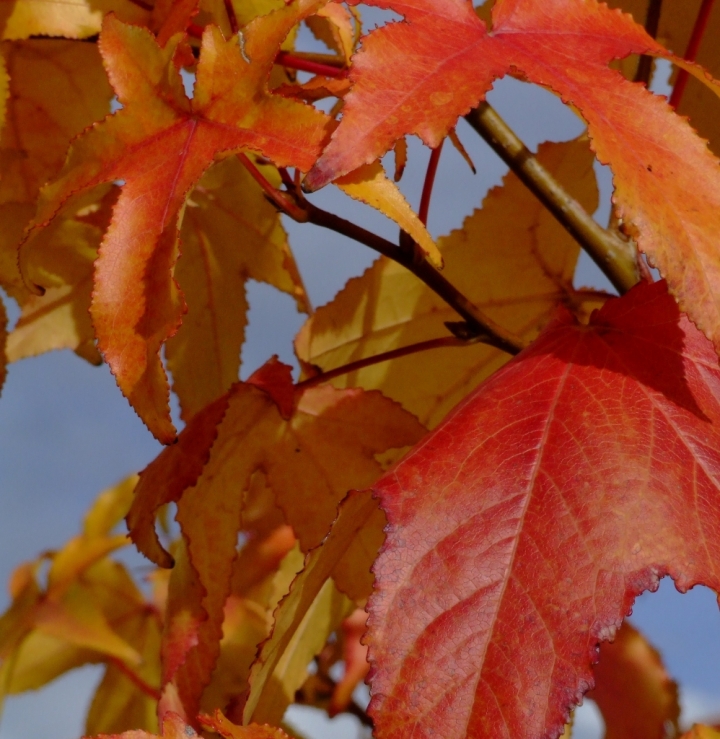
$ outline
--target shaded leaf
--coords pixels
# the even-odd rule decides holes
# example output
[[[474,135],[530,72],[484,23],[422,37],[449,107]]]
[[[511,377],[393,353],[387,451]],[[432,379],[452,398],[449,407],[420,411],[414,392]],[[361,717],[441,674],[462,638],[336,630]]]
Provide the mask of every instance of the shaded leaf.
[[[188,201],[181,232],[182,258],[178,263],[175,276],[185,296],[188,311],[176,335],[169,340],[166,347],[167,363],[173,377],[173,388],[178,395],[185,421],[225,392],[238,379],[241,346],[244,340],[247,309],[245,286],[248,278],[270,284],[294,297],[299,310],[309,310],[306,294],[277,211],[265,198],[262,191],[237,159],[232,157],[213,167],[202,179]],[[272,172],[265,175],[273,180]]]
[[[342,120],[317,164],[305,179],[311,190],[385,153],[402,134],[417,133],[428,146],[436,147],[458,118],[482,100],[496,78],[511,73],[553,90],[585,118],[597,158],[614,169],[614,204],[618,216],[632,232],[640,249],[666,278],[681,307],[720,350],[720,256],[715,236],[720,229],[720,167],[702,140],[660,99],[606,66],[610,61],[634,53],[647,53],[674,58],[627,16],[594,1],[550,0],[498,0],[493,9],[491,34],[468,2],[439,0],[406,3],[401,0],[380,0],[371,4],[401,12],[407,22],[389,24],[366,36],[349,75],[354,84],[345,101]],[[387,68],[402,70],[402,83],[387,89]],[[718,83],[706,81],[718,92]]]
[[[0,138],[0,161],[3,173],[0,186],[0,284],[23,304],[29,296],[18,271],[18,247],[25,227],[33,214],[40,187],[62,168],[70,139],[108,112],[112,92],[106,78],[98,51],[94,44],[79,44],[63,40],[44,39],[2,43],[0,48],[10,75],[9,97],[6,122]],[[32,278],[44,287],[53,288],[58,286],[57,280],[44,283],[42,274],[33,273]],[[14,3],[15,9],[29,3]],[[53,274],[58,275],[56,262]]]
[[[670,733],[677,737],[680,711],[677,686],[668,674],[657,650],[652,647],[642,634],[625,621],[617,632],[613,641],[601,647],[600,660],[594,667],[595,687],[587,696],[596,702],[602,714],[605,725],[605,739],[663,739]]]
[[[480,209],[466,219],[463,227],[438,240],[446,265],[444,274],[465,296],[498,323],[529,342],[552,316],[559,302],[585,316],[604,301],[600,294],[576,292],[571,286],[580,247],[513,174],[506,175],[503,187],[491,190]],[[382,257],[361,277],[351,280],[332,302],[318,309],[301,330],[294,342],[299,359],[326,371],[388,351],[449,335],[444,323],[461,319],[451,308],[405,268]],[[469,392],[509,359],[506,354],[485,344],[435,348],[341,375],[332,381],[337,386],[357,386],[376,389],[397,400],[432,427]],[[590,212],[597,206],[597,196],[592,155],[585,139],[561,144],[542,144],[538,155],[541,161]]]
[[[370,601],[369,637],[373,697],[370,708],[380,738],[426,737],[442,725],[444,738],[491,736],[519,739],[560,734],[572,707],[593,684],[591,665],[597,658],[599,642],[611,639],[639,593],[657,588],[660,577],[670,574],[681,592],[700,582],[716,590],[720,585],[716,529],[720,522],[720,438],[720,372],[713,347],[678,310],[662,283],[640,285],[623,298],[610,301],[583,327],[564,314],[533,345],[490,379],[374,487],[389,520],[386,544],[375,565],[376,590]]]
[[[251,672],[249,693],[243,712],[243,722],[271,720],[279,721],[294,693],[304,680],[306,667],[314,647],[319,651],[328,635],[338,624],[332,614],[338,616],[349,607],[348,600],[338,599],[331,578],[337,562],[345,555],[356,536],[362,531],[377,509],[377,505],[368,492],[349,494],[340,507],[338,517],[325,541],[307,555],[304,568],[292,584],[290,592],[277,609],[272,635],[262,646]],[[325,634],[322,639],[313,643],[301,644],[303,637],[308,638],[314,630]],[[304,647],[302,660],[297,659],[297,649]],[[311,624],[314,617],[321,617],[321,623]]]

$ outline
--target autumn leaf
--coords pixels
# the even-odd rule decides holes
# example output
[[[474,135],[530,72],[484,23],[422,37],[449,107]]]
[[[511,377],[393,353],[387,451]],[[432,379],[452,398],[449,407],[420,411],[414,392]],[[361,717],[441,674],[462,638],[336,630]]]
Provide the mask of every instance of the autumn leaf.
[[[718,103],[712,91],[699,81],[691,77],[677,111],[682,115],[689,116],[691,125],[704,138],[709,139],[711,148],[716,155],[720,155],[720,125],[718,125]],[[661,8],[658,31],[658,40],[665,46],[679,56],[683,56],[688,46],[694,24],[703,0],[687,0],[682,3],[664,3]],[[701,45],[698,52],[697,61],[716,78],[720,78],[720,47],[712,40],[720,37],[720,15],[716,12],[710,14]],[[632,13],[637,22],[643,23],[647,12],[648,0],[611,0],[608,4],[612,7],[619,7],[626,12]],[[677,78],[676,69],[671,81]]]
[[[207,172],[189,198],[181,230],[182,256],[174,274],[185,296],[188,311],[176,335],[169,340],[166,347],[167,364],[173,378],[173,388],[178,396],[185,420],[228,390],[238,378],[241,346],[244,340],[247,310],[246,283],[249,278],[270,284],[294,297],[299,310],[309,311],[306,294],[277,211],[264,197],[262,191],[238,160],[232,156]]]
[[[448,280],[491,318],[529,343],[553,314],[559,302],[585,316],[604,302],[602,294],[573,290],[572,283],[580,247],[513,174],[506,175],[503,186],[490,191],[481,208],[468,217],[462,227],[437,242],[447,263],[444,273]],[[300,331],[294,344],[300,360],[326,371],[386,352],[449,336],[445,324],[461,318],[431,290],[402,266],[382,257],[361,277],[352,279],[333,301],[317,310]],[[435,347],[341,375],[333,380],[334,385],[378,389],[396,400],[431,427],[478,384],[508,360],[508,355],[486,344]],[[592,156],[585,138],[562,144],[542,144],[538,155],[541,162],[590,212],[596,208],[597,196]]]
[[[318,653],[328,636],[352,610],[349,601],[338,594],[332,579],[337,563],[347,555],[354,541],[373,520],[378,507],[368,492],[350,494],[341,504],[337,518],[328,536],[321,545],[308,554],[303,571],[298,576],[276,611],[273,631],[269,639],[262,644],[250,675],[250,690],[243,711],[243,723],[254,721],[280,721],[295,692],[302,684],[307,674],[307,665],[314,655]]]
[[[591,665],[597,658],[598,643],[612,638],[636,596],[669,574],[682,592],[698,583],[720,588],[715,530],[720,523],[719,487],[720,372],[713,347],[678,310],[662,283],[638,285],[626,297],[610,301],[583,327],[564,314],[522,355],[498,372],[373,487],[388,517],[387,542],[375,565],[376,589],[370,601],[369,637],[373,697],[370,707],[380,737],[429,737],[441,725],[445,738],[488,736],[523,738],[557,735],[568,718],[568,711],[593,684]]]
[[[305,0],[252,23],[245,32],[245,51],[254,61],[249,65],[236,41],[225,41],[216,28],[206,28],[193,99],[187,99],[179,72],[172,63],[182,36],[174,36],[162,50],[148,31],[123,24],[109,15],[104,22],[100,47],[113,87],[124,108],[95,126],[74,143],[61,176],[44,190],[34,232],[47,224],[70,194],[110,181],[125,181],[95,265],[94,290],[91,311],[100,349],[124,393],[160,441],[171,442],[176,436],[169,416],[167,379],[158,354],[163,342],[178,329],[184,306],[171,272],[177,257],[177,233],[180,215],[187,194],[219,153],[252,146],[279,164],[308,169],[316,157],[327,118],[304,105],[272,95],[265,90],[265,78],[277,47],[291,26],[314,8],[318,0]]]
[[[382,0],[372,3],[402,13],[406,22],[386,25],[365,37],[350,74],[354,86],[346,98],[342,120],[321,158],[306,178],[306,185],[314,190],[341,174],[386,152],[401,135],[414,132],[429,146],[436,147],[458,119],[484,98],[494,80],[510,72],[551,89],[585,118],[598,160],[613,167],[615,213],[634,234],[639,248],[662,273],[682,308],[720,349],[720,302],[717,297],[720,280],[720,262],[715,235],[720,229],[720,168],[716,159],[683,119],[676,116],[665,102],[606,66],[610,60],[638,52],[670,57],[680,64],[629,17],[592,0],[561,0],[539,3],[534,0],[500,0],[493,8],[491,33],[469,4],[454,0],[429,0],[416,4]],[[386,69],[398,70],[403,82],[387,89]]]
[[[83,664],[104,662],[108,665],[106,675],[114,675],[115,699],[137,703],[144,700],[146,716],[148,696],[137,686],[144,676],[153,682],[159,681],[152,671],[158,660],[143,650],[154,645],[144,637],[149,630],[159,634],[159,619],[130,578],[123,566],[108,559],[107,555],[127,543],[127,537],[110,533],[127,511],[136,479],[132,477],[100,495],[87,515],[80,535],[72,539],[56,553],[44,555],[38,561],[21,566],[14,575],[11,588],[12,605],[0,619],[0,669],[2,690],[17,693],[39,688],[60,675]],[[45,558],[50,560],[45,588],[39,586],[37,575],[39,567]],[[114,720],[110,710],[100,723]]]
[[[595,701],[601,711],[605,725],[605,739],[658,739],[667,735],[670,725],[676,736],[680,709],[677,686],[668,674],[658,652],[648,642],[643,635],[627,622],[623,622],[612,642],[601,646],[600,661],[594,667],[595,688],[586,696]]]
[[[713,728],[708,726],[704,726],[697,724],[694,725],[690,731],[683,734],[681,739],[720,739],[720,732]]]
[[[24,306],[29,297],[18,268],[18,248],[24,229],[32,217],[40,187],[62,168],[70,139],[108,112],[112,93],[104,72],[100,56],[95,45],[54,39],[2,42],[2,55],[10,75],[7,119],[0,138],[0,160],[3,174],[0,185],[0,285]],[[32,273],[42,287],[56,288],[57,281],[45,285],[40,274]],[[14,4],[15,9],[24,4],[20,2]]]
[[[95,345],[95,336],[89,313],[92,285],[92,268],[102,236],[109,221],[112,207],[117,198],[118,187],[104,186],[77,198],[71,198],[60,214],[22,253],[21,269],[33,282],[44,286],[44,295],[32,295],[22,300],[21,314],[8,339],[7,350],[8,360],[12,362],[53,350],[69,348],[91,363],[98,365],[102,360]]]
[[[149,14],[142,4],[135,3],[130,0],[75,0],[71,2],[64,0],[15,0],[0,4],[0,27],[3,40],[27,39],[32,36],[60,36],[76,39],[86,38],[97,34],[100,30],[103,18],[108,12],[113,12],[124,22],[142,24],[149,20]]]
[[[374,456],[391,448],[414,443],[424,431],[414,417],[378,393],[320,387],[294,388],[288,367],[273,361],[192,418],[180,435],[178,444],[167,448],[142,474],[127,521],[134,542],[144,554],[165,567],[173,561],[160,545],[154,526],[156,510],[164,504],[177,501],[177,517],[187,544],[181,573],[171,579],[171,599],[176,603],[167,609],[184,616],[170,620],[178,634],[166,636],[165,683],[174,680],[179,686],[180,699],[192,715],[209,680],[218,655],[222,632],[223,608],[230,592],[238,532],[243,529],[244,494],[257,470],[263,472],[279,506],[294,529],[304,552],[321,543],[337,514],[337,507],[349,489],[366,487],[381,475],[381,466]]]
[[[91,128],[73,144],[61,176],[44,189],[30,237],[37,236],[71,195],[118,179],[124,183],[96,261],[91,313],[100,349],[124,394],[157,438],[167,444],[176,438],[169,411],[169,387],[159,353],[164,342],[178,330],[185,305],[172,274],[178,255],[178,231],[186,196],[215,158],[248,147],[263,154],[279,166],[294,166],[306,172],[318,156],[331,119],[309,106],[268,92],[267,76],[281,42],[294,25],[322,5],[326,0],[301,0],[255,20],[244,29],[242,49],[236,38],[226,41],[215,26],[205,28],[193,99],[187,99],[177,64],[183,36],[173,36],[162,49],[148,30],[120,23],[113,15],[105,19],[99,45],[111,82],[123,109]],[[391,182],[372,166],[364,175],[350,174],[340,186],[356,198],[371,203],[398,220],[431,254],[436,250],[428,233]]]

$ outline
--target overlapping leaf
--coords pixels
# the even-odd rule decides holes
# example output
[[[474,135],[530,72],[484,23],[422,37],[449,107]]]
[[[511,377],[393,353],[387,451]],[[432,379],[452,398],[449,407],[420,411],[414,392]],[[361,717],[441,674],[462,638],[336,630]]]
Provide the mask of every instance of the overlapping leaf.
[[[2,54],[10,75],[9,97],[6,121],[0,140],[0,160],[3,174],[0,186],[0,285],[23,304],[29,296],[18,271],[18,248],[24,228],[32,216],[40,187],[61,169],[71,139],[108,112],[112,93],[103,69],[96,45],[51,39],[2,43]],[[56,288],[58,282],[42,283],[40,275],[33,273],[43,287]]]
[[[86,517],[82,534],[51,556],[46,588],[39,585],[37,573],[41,560],[21,566],[16,572],[11,583],[12,605],[0,619],[0,667],[2,690],[16,693],[38,688],[69,670],[86,663],[104,662],[108,665],[96,699],[103,704],[102,716],[91,710],[89,725],[99,727],[128,726],[128,720],[146,719],[141,725],[152,725],[152,698],[137,687],[144,678],[148,685],[159,684],[157,645],[159,620],[154,609],[149,606],[122,566],[108,559],[107,554],[128,543],[127,537],[110,533],[127,511],[135,482],[134,476],[101,495]],[[120,705],[124,713],[114,713],[113,702]],[[108,689],[112,689],[112,701],[105,702]]]
[[[178,515],[186,543],[173,597],[176,601],[167,608],[178,615],[168,626],[177,632],[165,637],[164,683],[175,682],[184,706],[197,706],[218,657],[222,635],[223,608],[230,591],[238,532],[243,529],[244,494],[256,472],[262,471],[305,551],[322,542],[337,514],[337,506],[349,489],[368,487],[382,471],[374,456],[393,447],[415,443],[424,429],[413,416],[375,391],[339,390],[326,386],[294,389],[288,367],[272,361],[245,383],[237,383],[230,392],[194,416],[180,435],[178,443],[166,449],[142,474],[128,519],[132,539],[147,556],[165,567],[173,561],[160,545],[154,527],[156,510],[166,503],[177,501]]]
[[[602,295],[573,291],[572,281],[579,252],[578,245],[513,174],[508,174],[502,187],[490,191],[483,205],[460,228],[438,242],[446,261],[445,275],[452,284],[493,319],[527,341],[532,340],[554,312],[559,302],[582,314],[602,305]],[[351,280],[332,302],[318,310],[302,328],[296,340],[296,351],[301,361],[329,370],[382,353],[449,335],[444,322],[460,320],[458,315],[404,267],[382,257],[362,277]],[[475,386],[509,359],[503,352],[483,344],[460,347],[435,348],[345,374],[333,380],[336,385],[378,389],[398,401],[432,427]],[[586,139],[560,144],[543,144],[539,153],[540,160],[590,212],[598,204],[592,156]]]
[[[686,122],[674,115],[665,102],[606,67],[611,60],[633,53],[668,54],[632,18],[593,0],[556,0],[540,3],[533,0],[499,0],[493,8],[491,33],[469,5],[459,0],[425,0],[417,4],[382,0],[371,4],[401,12],[407,22],[390,24],[365,38],[350,75],[355,85],[346,98],[343,118],[324,154],[305,180],[313,189],[387,151],[402,134],[417,133],[429,146],[437,146],[459,116],[483,99],[495,79],[511,72],[553,90],[585,118],[598,159],[613,166],[615,186],[614,203],[619,216],[636,236],[638,246],[665,277],[682,308],[720,349],[720,257],[715,236],[720,229],[720,165]],[[396,69],[395,84],[388,85],[387,71]]]
[[[387,542],[375,566],[377,589],[370,602],[369,636],[373,697],[370,708],[380,739],[435,736],[440,725],[444,739],[492,736],[519,739],[560,734],[569,710],[592,685],[591,663],[597,658],[597,644],[612,637],[637,595],[670,574],[681,592],[701,582],[716,590],[720,587],[720,550],[715,533],[720,522],[720,371],[712,345],[678,310],[664,283],[638,286],[624,298],[608,302],[585,328],[566,315],[551,325],[535,344],[483,385],[374,487],[389,518]]]
[[[166,443],[176,438],[168,407],[168,383],[159,355],[162,344],[178,330],[185,306],[171,274],[178,256],[177,232],[187,194],[217,156],[249,146],[281,166],[295,166],[306,172],[316,159],[331,119],[309,106],[269,93],[266,79],[281,42],[296,23],[319,8],[326,0],[300,0],[267,16],[256,19],[244,31],[242,48],[236,39],[225,40],[216,26],[205,29],[193,100],[186,98],[177,64],[182,61],[181,35],[175,35],[161,48],[148,30],[123,24],[110,15],[105,20],[99,45],[112,83],[123,109],[95,126],[74,143],[60,178],[45,187],[30,239],[46,227],[69,196],[107,182],[122,180],[122,191],[96,261],[91,312],[100,348],[120,387],[156,437]],[[395,218],[432,252],[432,240],[394,187],[377,171],[352,175],[344,187],[351,195],[382,209]]]
[[[308,555],[303,571],[293,583],[288,595],[280,604],[275,614],[275,623],[271,637],[262,645],[250,676],[250,690],[243,711],[243,723],[254,721],[280,721],[294,694],[306,677],[308,663],[320,649],[329,635],[352,610],[351,603],[338,593],[331,577],[335,576],[337,564],[350,554],[353,545],[368,527],[372,527],[377,513],[377,505],[368,492],[350,494],[341,504],[337,520],[326,540]]]
[[[255,63],[249,64],[236,40],[225,41],[216,27],[206,29],[193,100],[187,98],[173,60],[182,36],[174,36],[162,50],[148,32],[106,17],[100,47],[114,88],[124,109],[97,125],[74,144],[62,176],[45,190],[36,225],[46,225],[70,194],[118,179],[125,181],[95,267],[95,286],[91,311],[100,347],[125,394],[158,438],[166,442],[176,437],[169,417],[167,380],[159,356],[160,345],[178,329],[183,306],[171,272],[177,257],[178,220],[186,195],[218,153],[252,146],[279,164],[308,168],[315,159],[327,118],[307,107],[266,93],[265,78],[277,47],[294,23],[317,6],[316,0],[294,4],[267,19],[260,19],[246,32],[245,51]]]
[[[175,275],[187,301],[187,313],[176,335],[167,342],[166,357],[173,379],[173,389],[177,394],[186,420],[225,392],[237,380],[248,307],[245,292],[247,279],[269,283],[294,297],[300,310],[308,310],[305,291],[277,211],[264,197],[261,189],[234,156],[212,168],[203,178],[190,197],[183,221],[181,236],[183,257],[178,263]]]
[[[709,139],[711,148],[716,155],[720,155],[720,121],[718,102],[712,92],[699,81],[690,77],[678,110],[679,114],[689,116],[691,125],[705,138]],[[683,56],[688,46],[694,24],[702,4],[701,0],[687,0],[681,3],[671,2],[662,4],[657,38],[669,49],[679,56]],[[711,11],[699,52],[696,60],[716,78],[720,78],[720,48],[716,41],[720,36],[720,14]],[[649,3],[645,0],[611,0],[608,4],[612,7],[619,7],[626,12],[631,12],[638,22],[643,23],[646,16]]]
[[[618,631],[613,642],[601,647],[600,660],[594,668],[595,688],[587,695],[597,703],[605,724],[605,739],[656,739],[667,736],[670,726],[676,736],[680,711],[677,686],[668,674],[659,654],[633,626],[625,622]]]

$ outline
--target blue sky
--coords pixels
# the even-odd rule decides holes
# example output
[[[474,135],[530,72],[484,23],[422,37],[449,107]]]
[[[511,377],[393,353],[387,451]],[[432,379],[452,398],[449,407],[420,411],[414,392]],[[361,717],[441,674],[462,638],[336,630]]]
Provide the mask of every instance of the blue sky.
[[[0,404],[0,487],[3,503],[0,525],[0,581],[5,582],[15,565],[49,548],[58,547],[77,531],[84,512],[99,491],[147,464],[160,449],[119,392],[106,367],[94,368],[67,351],[27,360],[11,366]],[[720,708],[720,617],[713,593],[701,588],[681,597],[666,580],[658,593],[640,597],[632,619],[662,651],[672,674],[682,682],[684,700],[694,717]],[[9,699],[0,729],[0,739],[75,739],[81,735],[83,711],[100,671],[93,668],[67,676],[40,693]],[[429,224],[434,235],[446,234],[480,203],[488,187],[499,183],[506,168],[462,121],[457,130],[480,172],[474,178],[452,146],[444,147]],[[314,306],[329,301],[349,277],[361,273],[375,257],[367,248],[313,226],[287,223],[290,239]],[[489,98],[531,148],[546,139],[562,140],[574,137],[583,129],[579,121],[553,97],[535,87],[505,80]],[[292,362],[291,340],[303,321],[290,299],[263,285],[250,285],[250,323],[242,373],[244,377],[273,354]],[[330,188],[315,196],[317,202],[393,239],[397,229],[379,216]],[[411,203],[416,206],[428,153],[413,144],[403,186]],[[584,256],[578,272],[578,284],[607,287],[606,281]],[[591,709],[582,710],[576,737],[587,739],[598,734]],[[606,224],[610,183],[607,171],[598,170],[604,199],[597,218]],[[338,737],[355,735],[354,724],[346,722],[326,729]],[[8,595],[0,593],[0,606],[5,607]]]

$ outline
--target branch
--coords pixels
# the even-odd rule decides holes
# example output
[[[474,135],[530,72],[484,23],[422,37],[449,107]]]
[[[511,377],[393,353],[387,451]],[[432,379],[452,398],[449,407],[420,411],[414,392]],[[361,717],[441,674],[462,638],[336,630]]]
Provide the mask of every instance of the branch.
[[[644,26],[647,33],[655,40],[657,36],[662,5],[662,0],[650,0],[648,7]],[[639,60],[638,65],[634,79],[635,82],[643,82],[648,87],[652,71],[653,59],[650,55],[642,55]]]
[[[525,348],[523,342],[483,313],[424,259],[417,259],[417,252],[410,252],[363,228],[332,213],[322,210],[305,199],[301,207],[307,212],[309,222],[337,232],[366,245],[400,264],[414,274],[437,294],[466,321],[471,335],[482,341],[513,355]]]
[[[296,388],[306,388],[330,381],[339,376],[363,369],[370,366],[413,354],[437,348],[456,347],[466,346],[473,343],[478,343],[478,339],[465,340],[454,336],[447,336],[412,344],[358,360],[346,364],[311,377],[296,384]]]
[[[638,282],[637,266],[633,247],[617,235],[600,227],[575,199],[570,196],[553,176],[547,171],[488,103],[484,102],[465,116],[469,123],[488,143],[510,168],[587,252],[619,292],[623,294]]]

